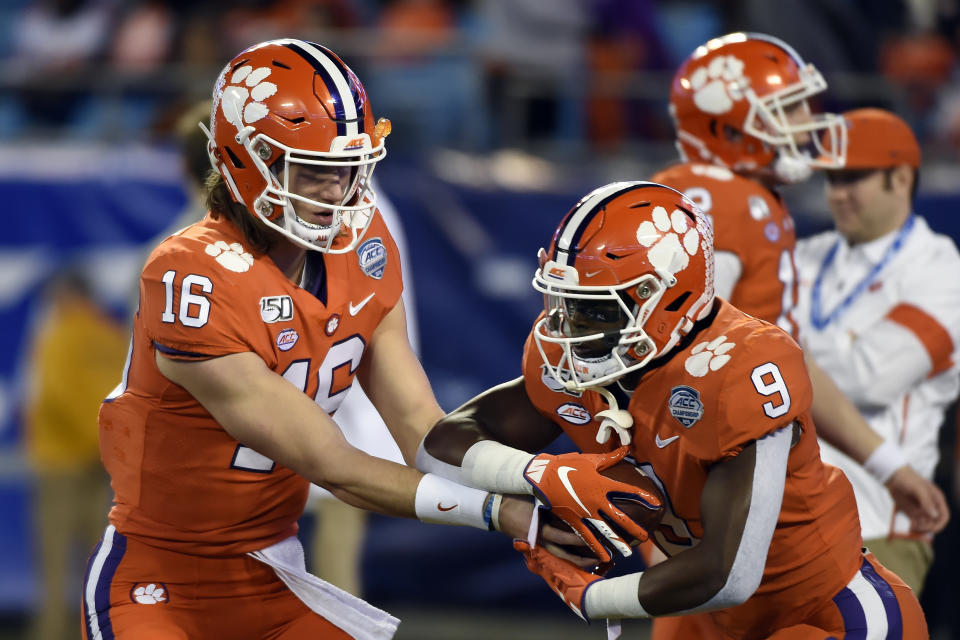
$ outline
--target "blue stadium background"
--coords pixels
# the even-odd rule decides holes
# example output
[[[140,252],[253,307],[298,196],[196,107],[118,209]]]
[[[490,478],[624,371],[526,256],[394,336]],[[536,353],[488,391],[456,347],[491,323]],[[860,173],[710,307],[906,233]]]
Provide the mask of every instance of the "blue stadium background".
[[[27,471],[20,458],[19,386],[23,369],[23,350],[42,285],[50,275],[62,269],[85,268],[93,278],[101,298],[119,317],[128,315],[136,273],[149,242],[178,215],[188,200],[175,151],[163,148],[81,149],[46,146],[34,149],[28,164],[0,167],[0,189],[7,214],[0,244],[0,450],[0,546],[11,551],[0,565],[0,617],[20,614],[35,604]],[[488,386],[518,375],[520,349],[541,301],[529,286],[537,249],[546,243],[556,222],[580,196],[595,186],[587,172],[550,193],[467,187],[443,180],[416,158],[392,158],[377,169],[378,180],[403,220],[414,276],[424,365],[442,405],[449,410]],[[369,599],[384,606],[429,602],[432,606],[535,609],[562,614],[559,603],[522,565],[504,538],[478,532],[373,516],[365,550],[364,578]],[[922,193],[917,206],[934,228],[960,239],[960,193]],[[801,236],[824,227],[822,211],[794,210]],[[928,606],[938,607],[934,589]]]

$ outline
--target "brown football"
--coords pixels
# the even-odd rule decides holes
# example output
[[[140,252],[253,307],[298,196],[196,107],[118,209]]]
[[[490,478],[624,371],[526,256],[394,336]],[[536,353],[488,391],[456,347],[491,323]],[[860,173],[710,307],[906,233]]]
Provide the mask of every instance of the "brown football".
[[[655,482],[640,469],[627,461],[622,461],[600,473],[606,477],[637,487],[644,490],[656,498],[658,505],[625,497],[613,497],[613,503],[647,531],[652,532],[658,527],[664,513],[662,494]],[[633,546],[638,545],[640,541],[633,539],[628,541]]]

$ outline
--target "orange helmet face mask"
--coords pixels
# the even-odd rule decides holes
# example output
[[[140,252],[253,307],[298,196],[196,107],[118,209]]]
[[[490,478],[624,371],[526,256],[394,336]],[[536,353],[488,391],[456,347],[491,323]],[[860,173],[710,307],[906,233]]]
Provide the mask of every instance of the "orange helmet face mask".
[[[376,208],[376,197],[369,185],[374,166],[386,155],[384,139],[389,132],[389,121],[383,120],[375,123],[365,90],[356,75],[333,52],[317,44],[291,39],[264,42],[239,53],[222,71],[214,88],[208,147],[211,163],[224,179],[233,198],[270,227],[298,245],[323,252],[342,253],[352,250],[363,236]],[[295,192],[290,184],[293,171],[332,170],[349,167],[350,180],[338,202],[326,202]],[[319,212],[313,220],[297,215],[297,208]]]
[[[540,264],[533,281],[534,288],[544,294],[545,314],[535,325],[533,335],[545,364],[553,377],[572,390],[605,385],[669,352],[699,319],[710,313],[714,297],[713,276],[713,243],[711,226],[693,203],[672,188],[649,182],[621,182],[604,186],[583,197],[559,225],[548,251],[541,251]]]
[[[798,182],[808,178],[813,168],[839,168],[843,166],[846,140],[842,117],[829,113],[812,114],[807,99],[824,91],[828,84],[812,64],[805,63],[789,45],[773,37],[751,33],[733,33],[710,41],[699,47],[679,68],[671,85],[670,112],[676,127],[678,149],[685,161],[699,161],[721,165],[739,172],[753,172],[769,169],[780,182]]]

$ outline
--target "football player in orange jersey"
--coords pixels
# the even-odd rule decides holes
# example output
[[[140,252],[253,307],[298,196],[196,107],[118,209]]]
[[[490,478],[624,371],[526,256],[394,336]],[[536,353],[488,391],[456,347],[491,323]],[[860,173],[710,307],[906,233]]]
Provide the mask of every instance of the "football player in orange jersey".
[[[244,50],[223,69],[215,85],[208,148],[216,179],[209,186],[207,218],[168,237],[152,252],[143,269],[131,347],[121,382],[100,410],[100,451],[116,494],[108,528],[89,559],[82,596],[85,639],[248,638],[391,638],[398,621],[390,615],[306,573],[296,529],[312,481],[354,506],[431,522],[498,528],[515,537],[528,530],[533,501],[496,496],[369,455],[349,446],[331,418],[356,377],[384,419],[409,464],[428,428],[443,416],[407,339],[397,249],[376,207],[369,176],[384,155],[388,121],[375,122],[363,86],[341,59],[323,46],[299,40],[275,40]],[[574,455],[564,458],[601,482],[593,457]],[[571,531],[551,530],[549,537],[562,544],[580,541]]]
[[[812,114],[807,100],[824,91],[828,85],[819,71],[782,40],[758,33],[734,33],[711,40],[695,50],[676,72],[670,93],[670,112],[675,123],[678,149],[683,162],[656,173],[651,180],[679,189],[709,217],[714,227],[716,260],[715,281],[717,294],[748,314],[777,325],[797,339],[797,328],[792,315],[796,300],[795,234],[793,222],[776,187],[806,180],[815,168],[842,168],[846,149],[846,130],[842,117],[830,113]],[[946,525],[950,514],[943,493],[906,464],[906,458],[884,456],[883,439],[870,429],[856,409],[815,362],[807,362],[815,393],[811,410],[822,437],[868,468],[876,468],[900,509],[910,515],[914,531],[938,532]]]
[[[861,548],[856,506],[850,484],[839,470],[822,464],[810,409],[812,392],[800,348],[787,334],[715,297],[712,227],[693,203],[672,188],[648,182],[621,182],[600,187],[580,200],[558,226],[548,251],[542,251],[533,286],[544,294],[545,310],[534,324],[523,355],[523,376],[487,391],[444,418],[427,436],[417,464],[475,486],[498,491],[507,489],[497,478],[527,451],[544,447],[562,431],[584,452],[606,452],[627,444],[633,463],[654,481],[662,493],[663,518],[650,537],[669,558],[644,572],[606,579],[559,558],[534,538],[515,542],[531,571],[540,575],[574,612],[585,618],[636,618],[672,615],[685,622],[672,637],[720,639],[861,637],[928,638],[923,612],[911,590]],[[595,492],[591,480],[553,462],[527,467],[527,477],[557,473],[573,497]],[[559,514],[567,523],[585,517],[611,548],[628,555],[625,532],[581,509]]]

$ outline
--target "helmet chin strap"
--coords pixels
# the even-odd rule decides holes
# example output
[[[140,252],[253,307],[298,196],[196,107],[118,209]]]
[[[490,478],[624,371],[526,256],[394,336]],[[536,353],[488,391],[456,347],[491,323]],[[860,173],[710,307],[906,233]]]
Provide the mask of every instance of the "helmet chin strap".
[[[596,441],[600,444],[604,444],[609,440],[611,433],[616,432],[619,437],[621,446],[629,445],[631,441],[631,432],[634,420],[627,410],[619,409],[617,401],[613,394],[605,388],[598,386],[586,388],[602,395],[610,408],[599,412],[595,415],[595,419],[602,420],[596,436]]]
[[[790,184],[795,184],[805,181],[811,177],[813,170],[808,162],[799,158],[778,154],[773,166],[773,171],[776,176],[785,183]]]

